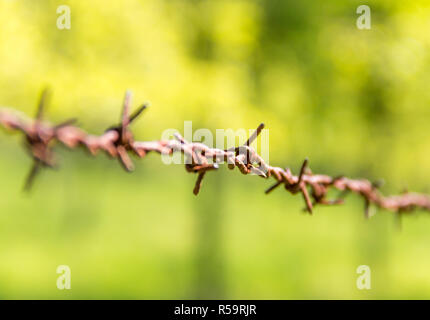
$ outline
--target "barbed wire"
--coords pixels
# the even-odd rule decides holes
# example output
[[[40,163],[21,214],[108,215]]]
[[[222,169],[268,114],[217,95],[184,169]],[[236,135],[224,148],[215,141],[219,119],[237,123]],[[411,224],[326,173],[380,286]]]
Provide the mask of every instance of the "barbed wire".
[[[138,118],[147,107],[143,105],[130,115],[131,97],[131,92],[127,90],[124,100],[120,124],[110,127],[102,135],[92,135],[72,124],[76,121],[71,119],[55,125],[43,120],[48,91],[43,90],[34,120],[11,108],[0,108],[0,124],[7,129],[19,131],[25,135],[25,146],[34,162],[25,183],[25,189],[30,189],[37,174],[42,167],[54,167],[57,163],[53,149],[55,143],[60,143],[71,149],[82,147],[92,155],[96,155],[99,151],[103,151],[113,158],[117,158],[126,171],[133,171],[134,165],[129,154],[133,154],[142,159],[150,152],[154,152],[164,155],[171,155],[176,152],[180,152],[186,157],[185,165],[186,171],[198,174],[193,192],[196,196],[201,188],[203,179],[208,171],[219,169],[219,164],[226,163],[229,169],[238,168],[242,174],[254,174],[266,179],[273,177],[275,183],[265,191],[267,195],[281,185],[292,194],[301,193],[304,199],[307,211],[311,214],[315,205],[334,205],[343,203],[344,196],[349,192],[355,193],[363,198],[365,206],[365,216],[369,218],[369,208],[371,204],[400,214],[417,209],[430,210],[430,196],[424,194],[405,192],[399,195],[384,196],[378,189],[379,185],[364,179],[351,179],[343,176],[333,177],[326,175],[312,173],[308,165],[308,159],[304,160],[299,175],[294,175],[289,168],[281,168],[268,165],[256,151],[250,146],[264,128],[264,124],[260,124],[256,130],[246,142],[241,146],[226,150],[211,148],[202,143],[188,142],[176,132],[173,140],[143,141],[135,141],[134,136],[130,129],[130,124]],[[333,188],[340,191],[340,195],[335,199],[327,199],[328,191]]]

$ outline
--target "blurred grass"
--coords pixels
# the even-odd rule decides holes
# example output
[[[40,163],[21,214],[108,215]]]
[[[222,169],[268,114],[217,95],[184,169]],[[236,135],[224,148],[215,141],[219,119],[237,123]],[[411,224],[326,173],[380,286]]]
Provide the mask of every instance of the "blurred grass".
[[[63,155],[62,170],[56,172],[44,171],[37,181],[32,195],[24,195],[20,191],[24,174],[22,168],[30,164],[16,147],[2,144],[2,149],[9,151],[2,157],[1,176],[1,195],[0,210],[1,214],[0,247],[1,257],[0,278],[1,298],[196,298],[196,270],[200,268],[195,249],[196,241],[210,241],[201,236],[195,221],[197,215],[205,216],[211,208],[196,204],[201,199],[192,197],[193,179],[179,166],[163,166],[154,155],[140,163],[134,175],[124,174],[114,161],[106,160],[101,154],[97,160],[74,154]],[[279,190],[268,197],[262,192],[267,182],[258,178],[225,171],[218,172],[222,177],[222,201],[216,205],[220,215],[219,253],[215,265],[203,265],[204,268],[222,269],[222,277],[215,283],[223,287],[222,298],[257,298],[261,299],[298,298],[428,298],[429,279],[426,273],[430,265],[426,241],[430,222],[426,214],[403,218],[403,232],[396,230],[393,214],[386,212],[378,214],[368,221],[363,220],[362,205],[357,198],[349,197],[346,205],[334,208],[320,207],[312,217],[302,213],[302,200]],[[362,292],[355,288],[356,277],[355,270],[359,264],[368,264],[372,270],[372,291]],[[56,267],[60,264],[68,264],[72,271],[72,291],[60,291],[56,289]],[[208,175],[203,192],[210,192],[213,175]]]
[[[429,2],[369,1],[372,12],[372,30],[362,31],[355,28],[356,10],[361,1],[203,1],[130,0],[118,2],[0,0],[0,91],[1,103],[33,115],[39,91],[47,84],[55,91],[47,117],[54,121],[78,116],[80,125],[94,134],[117,122],[125,88],[135,92],[134,106],[148,100],[153,105],[133,127],[139,140],[158,139],[165,128],[183,129],[183,121],[193,120],[193,128],[254,128],[263,121],[270,130],[270,163],[298,170],[301,159],[308,155],[313,172],[386,180],[385,193],[395,193],[407,186],[414,191],[429,192],[430,161],[430,134],[426,127],[430,117],[429,73]],[[126,175],[116,163],[101,155],[96,159],[60,148],[61,170],[42,172],[31,195],[20,193],[30,162],[19,147],[20,139],[0,132],[0,298],[294,298],[379,298],[430,298],[429,216],[419,213],[404,218],[399,233],[392,213],[382,212],[365,222],[360,199],[349,197],[346,206],[317,208],[313,217],[301,213],[302,199],[278,190],[269,196],[262,193],[269,182],[223,169],[206,177],[201,195],[194,197],[191,192],[196,177],[185,173],[183,167],[163,165],[155,154],[138,163],[136,173]],[[56,267],[62,263],[72,267],[72,291],[59,291],[56,287]],[[357,265],[368,264],[372,271],[372,291],[356,290]],[[56,29],[56,6],[71,5],[72,30]]]

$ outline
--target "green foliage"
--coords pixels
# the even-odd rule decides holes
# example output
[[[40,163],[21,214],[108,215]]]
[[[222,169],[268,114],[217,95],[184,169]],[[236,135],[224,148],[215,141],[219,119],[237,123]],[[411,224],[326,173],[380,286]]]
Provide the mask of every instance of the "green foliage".
[[[76,116],[87,130],[97,134],[118,120],[122,98],[127,87],[135,92],[134,104],[151,101],[151,108],[133,127],[139,140],[159,139],[164,129],[183,128],[183,120],[193,120],[193,128],[254,128],[263,121],[270,130],[270,164],[290,166],[296,173],[303,158],[308,155],[313,171],[387,180],[384,192],[396,192],[407,186],[416,191],[428,191],[430,171],[430,133],[426,127],[429,119],[430,7],[425,0],[410,3],[398,0],[371,1],[372,30],[357,30],[355,10],[361,1],[187,1],[183,0],[65,1],[0,0],[0,103],[33,114],[40,90],[48,84],[55,92],[47,116],[54,121]],[[61,171],[44,171],[30,196],[19,192],[30,162],[14,141],[2,133],[0,139],[0,298],[391,298],[428,298],[430,257],[426,245],[430,221],[426,215],[404,218],[402,233],[396,231],[393,215],[384,212],[364,222],[361,203],[353,196],[344,207],[317,209],[313,218],[301,214],[302,200],[278,190],[268,197],[262,193],[267,183],[257,178],[224,172],[208,173],[199,199],[192,195],[194,176],[187,175],[181,166],[164,166],[156,155],[137,163],[137,171],[131,175],[124,174],[116,163],[100,155],[98,159],[87,159],[84,153],[61,151]],[[356,266],[367,263],[372,269],[373,290],[363,292],[355,289]],[[72,291],[57,291],[55,269],[61,263],[72,267]],[[56,7],[62,4],[71,6],[72,30],[56,29]]]

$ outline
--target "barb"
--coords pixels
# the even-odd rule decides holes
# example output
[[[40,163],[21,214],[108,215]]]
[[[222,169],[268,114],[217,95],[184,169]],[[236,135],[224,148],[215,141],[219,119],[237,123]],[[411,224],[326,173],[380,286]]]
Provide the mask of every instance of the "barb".
[[[135,168],[130,156],[130,152],[143,159],[148,153],[153,152],[163,155],[170,155],[176,152],[181,152],[189,160],[185,166],[186,171],[199,175],[192,193],[197,195],[201,188],[203,179],[208,171],[219,169],[219,164],[226,162],[229,169],[237,168],[243,174],[255,174],[265,179],[273,178],[276,182],[266,190],[266,195],[282,185],[291,194],[301,193],[304,199],[307,212],[312,213],[315,205],[335,205],[343,203],[343,199],[347,193],[356,193],[364,199],[365,216],[369,218],[369,209],[370,205],[396,212],[398,217],[415,209],[421,209],[430,211],[430,196],[423,194],[405,192],[399,195],[385,196],[378,190],[381,183],[372,183],[365,179],[351,179],[343,176],[333,177],[321,174],[314,174],[310,171],[307,157],[303,163],[298,176],[293,175],[289,168],[284,169],[268,165],[250,145],[258,137],[265,124],[260,125],[244,145],[226,150],[210,148],[202,143],[188,142],[178,134],[171,140],[147,141],[135,141],[129,126],[146,109],[146,105],[141,106],[129,117],[129,112],[131,104],[131,93],[127,91],[124,101],[120,124],[112,126],[99,136],[89,134],[80,128],[73,125],[74,120],[68,120],[58,125],[54,125],[42,120],[47,94],[44,90],[39,103],[35,121],[12,109],[0,108],[0,123],[4,128],[14,131],[19,131],[26,136],[26,147],[34,161],[33,165],[25,185],[26,190],[30,188],[37,173],[41,167],[52,167],[56,165],[53,149],[54,143],[59,143],[71,149],[81,147],[87,150],[92,155],[96,155],[99,151],[103,151],[112,158],[117,158],[126,171],[130,172]],[[341,192],[337,199],[327,199],[327,194],[330,189],[336,189]]]

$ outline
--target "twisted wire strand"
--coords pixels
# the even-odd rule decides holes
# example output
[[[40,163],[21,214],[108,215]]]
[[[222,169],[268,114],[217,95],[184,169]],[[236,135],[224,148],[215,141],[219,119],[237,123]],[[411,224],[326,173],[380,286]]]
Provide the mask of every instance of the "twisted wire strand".
[[[408,192],[398,195],[384,196],[378,189],[378,185],[365,179],[352,179],[342,176],[337,177],[321,174],[313,174],[308,167],[308,159],[304,160],[299,175],[294,175],[289,168],[281,168],[268,165],[262,158],[250,145],[257,138],[264,126],[262,123],[244,145],[226,150],[211,148],[201,143],[189,142],[178,134],[171,140],[145,141],[135,141],[129,125],[142,114],[147,106],[143,105],[130,116],[131,92],[126,92],[120,124],[109,128],[102,135],[92,135],[78,127],[73,125],[74,119],[68,120],[58,125],[54,125],[42,119],[47,93],[45,90],[41,96],[35,119],[30,118],[21,113],[9,108],[0,108],[0,123],[4,128],[14,131],[18,131],[25,135],[25,145],[34,162],[25,184],[26,189],[31,188],[34,179],[41,167],[52,167],[56,165],[56,161],[53,146],[58,142],[71,149],[82,147],[92,155],[96,155],[100,151],[107,153],[110,157],[117,158],[126,171],[132,171],[134,166],[130,156],[131,152],[141,159],[151,152],[163,155],[171,155],[176,152],[181,152],[185,158],[185,167],[187,171],[199,174],[193,191],[196,196],[199,192],[207,171],[216,170],[221,163],[226,163],[229,169],[237,168],[243,174],[254,174],[266,179],[273,177],[275,183],[266,190],[266,195],[281,185],[292,194],[301,193],[304,199],[307,211],[311,214],[315,205],[334,205],[343,203],[343,197],[349,192],[357,194],[363,198],[365,206],[365,216],[369,218],[369,208],[370,204],[401,214],[415,209],[430,210],[430,196],[423,194]],[[342,192],[337,199],[327,199],[327,192],[333,188]]]

